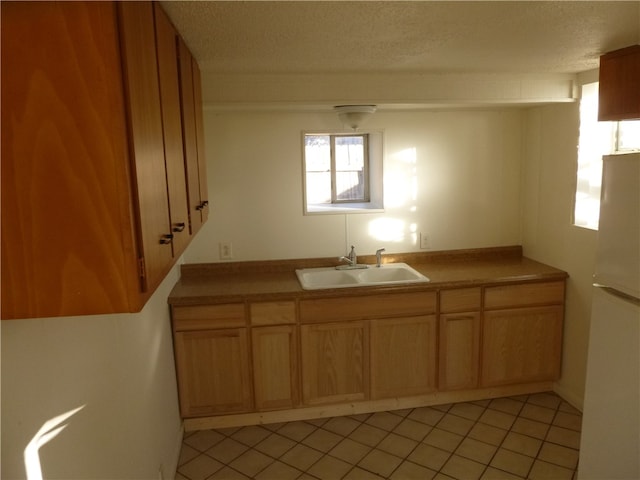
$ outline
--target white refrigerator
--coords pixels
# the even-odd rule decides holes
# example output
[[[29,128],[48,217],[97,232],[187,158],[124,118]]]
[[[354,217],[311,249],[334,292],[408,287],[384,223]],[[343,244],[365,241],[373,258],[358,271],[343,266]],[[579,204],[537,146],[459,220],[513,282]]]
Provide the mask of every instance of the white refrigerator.
[[[640,153],[605,156],[603,160],[603,177],[597,252],[589,343],[578,478],[584,480],[640,479]]]

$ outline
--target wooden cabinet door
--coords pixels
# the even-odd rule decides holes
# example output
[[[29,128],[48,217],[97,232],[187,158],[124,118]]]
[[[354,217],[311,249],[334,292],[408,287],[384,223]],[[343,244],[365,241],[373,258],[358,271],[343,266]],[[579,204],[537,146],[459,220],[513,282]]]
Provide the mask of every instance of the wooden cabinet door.
[[[203,132],[202,115],[200,73],[196,63],[183,40],[178,37],[178,51],[182,116],[183,143],[187,180],[190,226],[192,235],[198,231],[206,219],[208,204],[206,188],[206,173]]]
[[[477,388],[480,358],[479,352],[480,336],[480,312],[470,312],[468,313],[453,313],[440,315],[440,331],[439,340],[440,344],[439,359],[439,390],[450,390],[468,388]]]
[[[242,412],[246,412],[252,410],[252,394],[251,387],[247,328],[236,328],[231,329],[175,332],[174,337],[177,372],[182,417],[190,417]]]
[[[298,393],[297,344],[296,328],[292,325],[281,325],[252,328],[253,371],[256,410],[266,410],[292,408],[297,404]]]
[[[439,390],[449,390],[471,388],[476,388],[478,383],[480,356],[479,348],[480,342],[480,311],[482,303],[482,292],[480,287],[472,287],[468,288],[448,289],[440,291],[439,346]]]
[[[205,139],[203,116],[203,109],[201,73],[195,58],[191,57],[192,66],[194,105],[195,120],[198,169],[198,176],[200,199],[201,225],[207,221],[209,209],[208,192],[208,184],[206,164]]]
[[[416,395],[430,392],[436,389],[437,334],[436,319],[434,315],[372,320],[371,327],[371,395],[372,399]]]
[[[173,256],[171,242],[172,235],[170,223],[164,150],[162,117],[158,73],[158,66],[155,45],[155,32],[153,6],[151,2],[118,2],[121,43],[129,121],[130,147],[135,175],[136,203],[141,241],[139,246],[144,263],[143,290],[154,289],[160,282],[172,264]]]
[[[186,177],[183,150],[180,96],[177,45],[177,32],[159,3],[154,3],[154,7],[160,93],[164,139],[164,153],[166,169],[168,199],[169,203],[173,252],[174,257],[180,256],[190,241],[191,237],[189,226]]]
[[[482,354],[482,367],[481,386],[485,387],[513,383],[552,380],[559,378],[561,361],[563,306],[548,306],[505,310],[487,311],[484,315]]]
[[[635,45],[605,54],[600,58],[599,81],[599,98],[598,121],[615,121],[640,119],[640,45]]]
[[[1,164],[2,298],[2,319],[83,315],[135,311],[141,306],[134,228],[130,205],[130,184],[122,77],[115,4],[110,2],[1,2],[2,120]]]
[[[303,400],[306,405],[362,400],[368,399],[368,378],[369,374],[368,357],[368,324],[364,321],[352,321],[350,322],[302,325],[301,330],[301,345]]]

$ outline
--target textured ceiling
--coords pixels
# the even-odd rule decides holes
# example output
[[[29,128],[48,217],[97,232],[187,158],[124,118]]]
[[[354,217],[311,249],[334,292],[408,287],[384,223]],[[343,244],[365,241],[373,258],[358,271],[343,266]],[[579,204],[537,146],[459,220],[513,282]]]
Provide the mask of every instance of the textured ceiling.
[[[598,58],[602,53],[640,42],[640,0],[633,1],[587,2],[561,1],[544,2],[378,1],[279,1],[162,1],[163,5],[205,72],[230,73],[268,73],[433,72],[566,73],[574,73],[598,67]]]

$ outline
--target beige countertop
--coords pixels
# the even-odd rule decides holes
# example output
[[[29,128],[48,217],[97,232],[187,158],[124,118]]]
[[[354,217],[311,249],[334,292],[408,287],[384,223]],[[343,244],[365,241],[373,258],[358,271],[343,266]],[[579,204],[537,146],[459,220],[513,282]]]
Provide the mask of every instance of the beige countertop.
[[[414,292],[492,284],[496,285],[546,280],[561,280],[568,277],[567,272],[523,257],[521,246],[468,250],[398,254],[391,254],[383,256],[383,263],[405,262],[429,278],[430,282],[421,284],[309,290],[303,290],[294,271],[298,268],[334,266],[338,264],[337,258],[306,259],[202,264],[187,264],[182,266],[182,276],[171,292],[168,301],[171,305],[217,304],[249,300],[262,301],[298,298],[315,298],[371,294],[377,292]],[[359,256],[359,263],[375,264],[375,256]]]

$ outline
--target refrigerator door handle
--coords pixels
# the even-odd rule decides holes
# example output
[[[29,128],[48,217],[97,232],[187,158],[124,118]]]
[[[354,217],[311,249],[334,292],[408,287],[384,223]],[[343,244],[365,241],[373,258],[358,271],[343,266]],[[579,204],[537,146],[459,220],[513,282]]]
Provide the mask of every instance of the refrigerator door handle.
[[[636,306],[640,306],[640,299],[609,286],[596,283],[594,283],[593,286],[601,289],[605,292],[632,304]]]

